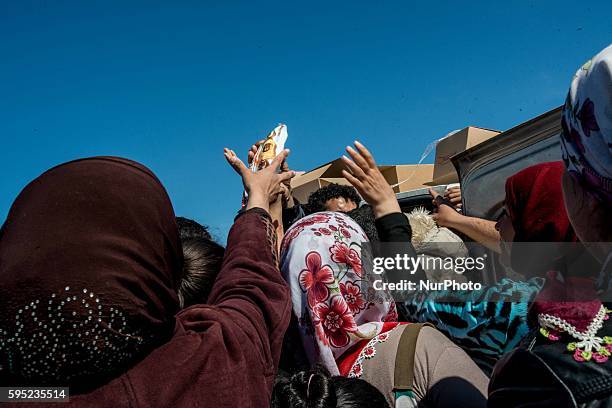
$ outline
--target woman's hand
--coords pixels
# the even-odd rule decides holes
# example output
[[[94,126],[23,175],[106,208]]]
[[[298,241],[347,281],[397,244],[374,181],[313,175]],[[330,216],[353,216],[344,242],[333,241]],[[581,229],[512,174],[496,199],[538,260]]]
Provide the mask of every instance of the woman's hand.
[[[460,187],[452,187],[448,189],[447,189],[444,194],[444,198],[447,200],[457,208],[461,208],[462,206],[462,199]]]
[[[284,208],[290,208],[294,206],[294,201],[292,196],[291,179],[289,178],[284,181],[281,187],[282,191],[282,203]],[[247,161],[247,165],[250,167],[261,144],[265,143],[265,140],[259,140],[256,144],[252,145],[248,152]],[[282,173],[291,171],[286,160],[284,160],[281,165],[280,169]]]
[[[293,171],[277,173],[289,153],[288,149],[283,150],[272,162],[269,166],[255,173],[248,169],[232,150],[224,148],[224,156],[228,162],[241,177],[243,182],[244,187],[249,196],[248,199],[247,210],[255,207],[259,207],[269,212],[269,207],[271,203],[277,200],[282,191],[281,187],[281,183],[291,179],[294,175]]]
[[[352,160],[345,156],[341,157],[347,168],[342,171],[343,176],[352,184],[367,203],[371,205],[376,219],[391,213],[402,212],[393,190],[381,173],[376,164],[370,152],[360,142],[354,141],[355,149],[349,146],[346,149],[347,153],[351,156]]]
[[[432,218],[436,221],[439,226],[444,227],[456,228],[457,221],[461,219],[462,215],[457,212],[454,208],[448,205],[439,203],[442,198],[439,193],[430,188],[429,191],[432,197],[432,202],[436,208],[436,212],[432,214]]]
[[[261,144],[262,144],[266,141],[265,140],[261,140],[259,141],[253,145],[251,147],[248,153],[247,160],[247,165],[250,167],[259,148]]]
[[[439,226],[454,229],[466,235],[472,239],[499,253],[500,251],[500,233],[495,229],[496,222],[475,217],[467,216],[459,213],[450,205],[444,204],[445,199],[432,189],[429,190],[433,198],[432,202],[438,208],[432,216]]]

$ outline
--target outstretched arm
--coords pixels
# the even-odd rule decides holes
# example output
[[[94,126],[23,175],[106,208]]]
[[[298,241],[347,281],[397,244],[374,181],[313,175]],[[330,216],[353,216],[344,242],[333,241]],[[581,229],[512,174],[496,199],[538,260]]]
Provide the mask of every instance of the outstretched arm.
[[[457,230],[489,248],[499,253],[500,251],[500,235],[495,226],[496,224],[494,221],[462,215],[448,205],[440,204],[437,198],[439,194],[430,188],[430,194],[432,195],[434,204],[437,208],[437,212],[433,216],[434,220],[441,226]]]
[[[376,227],[381,243],[375,243],[376,255],[388,258],[402,257],[405,255],[411,258],[416,258],[417,254],[411,242],[412,236],[412,231],[407,218],[402,212],[394,192],[380,171],[372,155],[364,145],[356,141],[354,144],[355,148],[349,146],[345,149],[352,159],[343,155],[342,159],[346,166],[343,172],[344,177],[354,186],[367,203],[371,205],[376,221]],[[426,279],[424,271],[419,267],[411,278],[415,281]],[[403,272],[387,273],[387,279],[395,280],[407,277]],[[401,245],[392,245],[400,243]]]
[[[187,406],[202,405],[220,407],[248,406],[257,407],[268,407],[284,334],[290,319],[291,303],[289,290],[279,271],[274,228],[268,211],[269,205],[280,193],[280,184],[285,176],[275,173],[278,163],[257,173],[250,172],[228,149],[225,157],[241,175],[249,195],[248,209],[237,217],[228,237],[225,259],[206,304],[194,305],[178,312],[173,337],[153,350],[129,371],[91,393],[72,396],[70,402],[77,406],[88,404],[115,406]]]

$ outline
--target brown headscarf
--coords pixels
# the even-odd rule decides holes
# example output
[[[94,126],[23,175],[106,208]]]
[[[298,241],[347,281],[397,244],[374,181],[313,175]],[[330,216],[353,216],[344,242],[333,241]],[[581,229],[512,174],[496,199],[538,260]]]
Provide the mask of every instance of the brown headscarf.
[[[98,157],[68,162],[47,171],[24,188],[11,207],[0,238],[0,382],[27,385],[57,384],[71,387],[75,390],[94,388],[132,365],[156,346],[170,339],[175,324],[174,315],[178,310],[177,286],[182,272],[182,251],[172,206],[166,191],[152,172],[142,165],[125,159],[110,157]]]

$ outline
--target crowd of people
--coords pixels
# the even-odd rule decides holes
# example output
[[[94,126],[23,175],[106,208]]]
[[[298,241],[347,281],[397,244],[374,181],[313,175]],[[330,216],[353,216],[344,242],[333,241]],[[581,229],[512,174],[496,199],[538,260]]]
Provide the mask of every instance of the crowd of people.
[[[454,187],[441,196],[431,190],[434,214],[406,216],[368,149],[359,141],[345,150],[343,175],[352,186],[332,184],[316,191],[302,204],[291,195],[292,176],[285,149],[266,168],[253,173],[231,149],[224,150],[225,159],[241,178],[249,198],[234,220],[225,247],[214,241],[206,227],[190,219],[175,216],[169,196],[156,176],[141,164],[114,156],[75,160],[50,169],[26,186],[15,200],[0,231],[0,386],[69,386],[70,404],[79,406],[342,407],[427,407],[610,406],[612,399],[612,327],[608,318],[612,273],[610,206],[612,202],[612,45],[581,67],[573,79],[563,110],[560,139],[563,161],[536,164],[507,179],[504,212],[498,220],[485,220],[461,214],[461,190]],[[368,261],[378,250],[416,257],[431,234],[422,233],[423,217],[440,236],[462,243],[459,234],[496,251],[507,266],[523,275],[501,279],[481,290],[452,294],[462,301],[449,303],[445,292],[416,293],[399,301],[384,291],[363,293],[373,277]],[[523,242],[565,243],[586,248],[578,258],[559,261],[558,254],[539,251],[527,256],[516,248]],[[416,270],[416,279],[434,279],[439,271]],[[248,161],[253,159],[257,143],[248,154]]]

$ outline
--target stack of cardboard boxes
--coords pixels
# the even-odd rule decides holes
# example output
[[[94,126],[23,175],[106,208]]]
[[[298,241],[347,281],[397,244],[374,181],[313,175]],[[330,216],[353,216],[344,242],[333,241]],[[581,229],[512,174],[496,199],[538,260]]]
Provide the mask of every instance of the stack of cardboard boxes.
[[[417,189],[429,186],[454,183],[458,182],[458,176],[451,161],[451,157],[480,143],[500,133],[497,131],[470,126],[447,136],[439,141],[436,146],[436,153],[435,164],[428,164],[386,165],[378,166],[388,183],[393,186],[396,193]],[[321,187],[334,183],[347,185],[351,184],[342,175],[342,171],[345,167],[341,160],[337,159],[294,178],[291,183],[294,197],[303,203],[307,201],[310,194]]]
[[[342,175],[342,171],[345,167],[342,160],[338,159],[325,164],[300,176],[296,176],[291,182],[294,197],[303,203],[307,201],[310,194],[321,187],[334,183],[347,185],[351,185]],[[425,182],[432,180],[434,166],[430,164],[423,164],[421,165],[388,165],[378,166],[386,180],[391,185],[395,185],[407,179],[408,181],[400,184],[393,189],[397,192],[401,192],[423,187]]]

